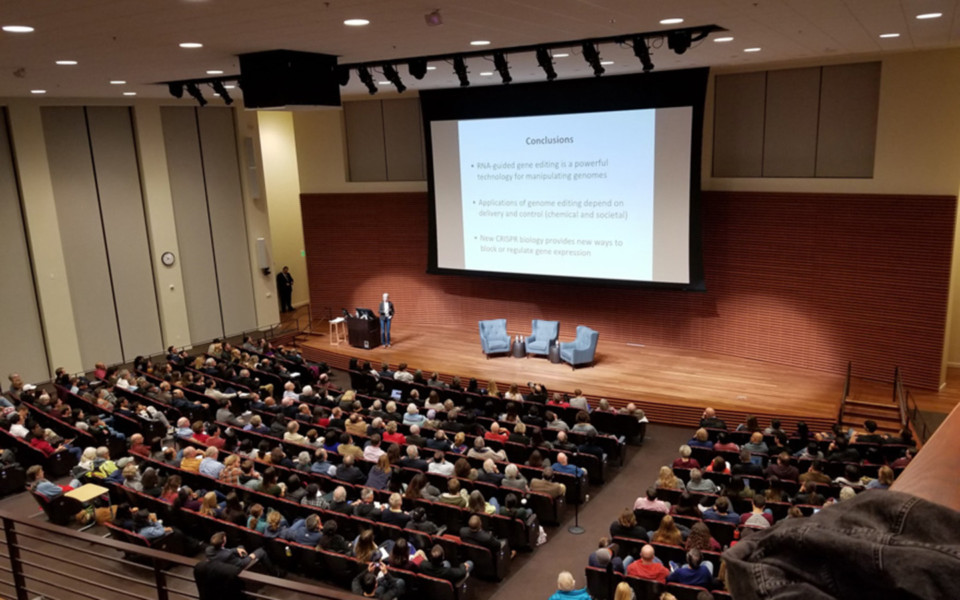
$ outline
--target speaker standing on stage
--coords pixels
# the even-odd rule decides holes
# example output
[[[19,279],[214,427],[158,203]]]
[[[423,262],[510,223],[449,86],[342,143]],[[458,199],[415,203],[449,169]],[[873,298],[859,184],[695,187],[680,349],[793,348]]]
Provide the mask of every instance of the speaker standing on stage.
[[[291,303],[293,279],[289,272],[288,266],[284,266],[281,273],[278,273],[276,279],[277,291],[279,298],[281,312],[286,312],[294,310]]]
[[[379,308],[379,313],[381,329],[381,344],[387,347],[391,346],[390,330],[392,319],[395,313],[394,305],[389,299],[388,293],[384,293]]]

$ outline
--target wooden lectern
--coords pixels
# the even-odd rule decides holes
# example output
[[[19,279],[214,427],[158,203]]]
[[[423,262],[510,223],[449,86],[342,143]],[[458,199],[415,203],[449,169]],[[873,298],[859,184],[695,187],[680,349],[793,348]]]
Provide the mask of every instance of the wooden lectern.
[[[351,346],[359,348],[370,349],[375,348],[380,345],[380,335],[381,335],[379,319],[362,319],[351,316],[347,318],[348,337],[348,341]]]

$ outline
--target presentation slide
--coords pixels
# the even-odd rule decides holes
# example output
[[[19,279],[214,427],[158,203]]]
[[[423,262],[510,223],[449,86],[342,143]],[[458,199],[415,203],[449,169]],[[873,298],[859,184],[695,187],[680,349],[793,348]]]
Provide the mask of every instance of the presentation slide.
[[[459,147],[464,268],[471,270],[602,278],[652,279],[652,242],[655,110],[634,111],[474,120],[455,122]],[[633,257],[629,265],[619,265],[618,257],[625,255]]]
[[[699,228],[699,152],[706,70],[645,75],[452,90],[425,90],[421,95],[429,160],[429,186],[431,198],[429,272],[665,286],[686,289],[703,289]]]

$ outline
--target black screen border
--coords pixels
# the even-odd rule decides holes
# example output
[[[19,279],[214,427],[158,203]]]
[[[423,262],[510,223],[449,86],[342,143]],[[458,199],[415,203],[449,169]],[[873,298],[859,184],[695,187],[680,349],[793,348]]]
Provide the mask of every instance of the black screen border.
[[[613,287],[676,289],[691,291],[705,291],[702,254],[701,215],[700,196],[703,117],[709,67],[670,71],[492,86],[455,88],[419,91],[427,161],[428,203],[428,274],[582,284]],[[689,283],[617,280],[438,268],[437,230],[431,122],[439,121],[481,119],[526,116],[535,116],[688,106],[692,108],[690,167],[689,268]]]

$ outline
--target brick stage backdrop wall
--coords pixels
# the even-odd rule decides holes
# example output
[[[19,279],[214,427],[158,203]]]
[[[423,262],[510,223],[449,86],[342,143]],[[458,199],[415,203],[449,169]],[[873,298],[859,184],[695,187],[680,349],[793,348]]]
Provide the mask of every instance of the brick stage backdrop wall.
[[[339,314],[340,307],[375,306],[386,290],[397,305],[397,319],[423,327],[439,324],[461,324],[464,335],[478,337],[477,320],[506,317],[511,332],[529,332],[530,318],[559,319],[561,340],[573,339],[578,323],[598,329],[601,345],[627,343],[700,350],[836,373],[844,372],[848,360],[854,363],[854,376],[890,381],[898,364],[908,385],[937,389],[946,320],[956,199],[947,197],[729,193],[703,193],[703,243],[707,293],[541,283],[427,274],[427,193],[339,194],[303,194],[301,199],[313,315]]]

